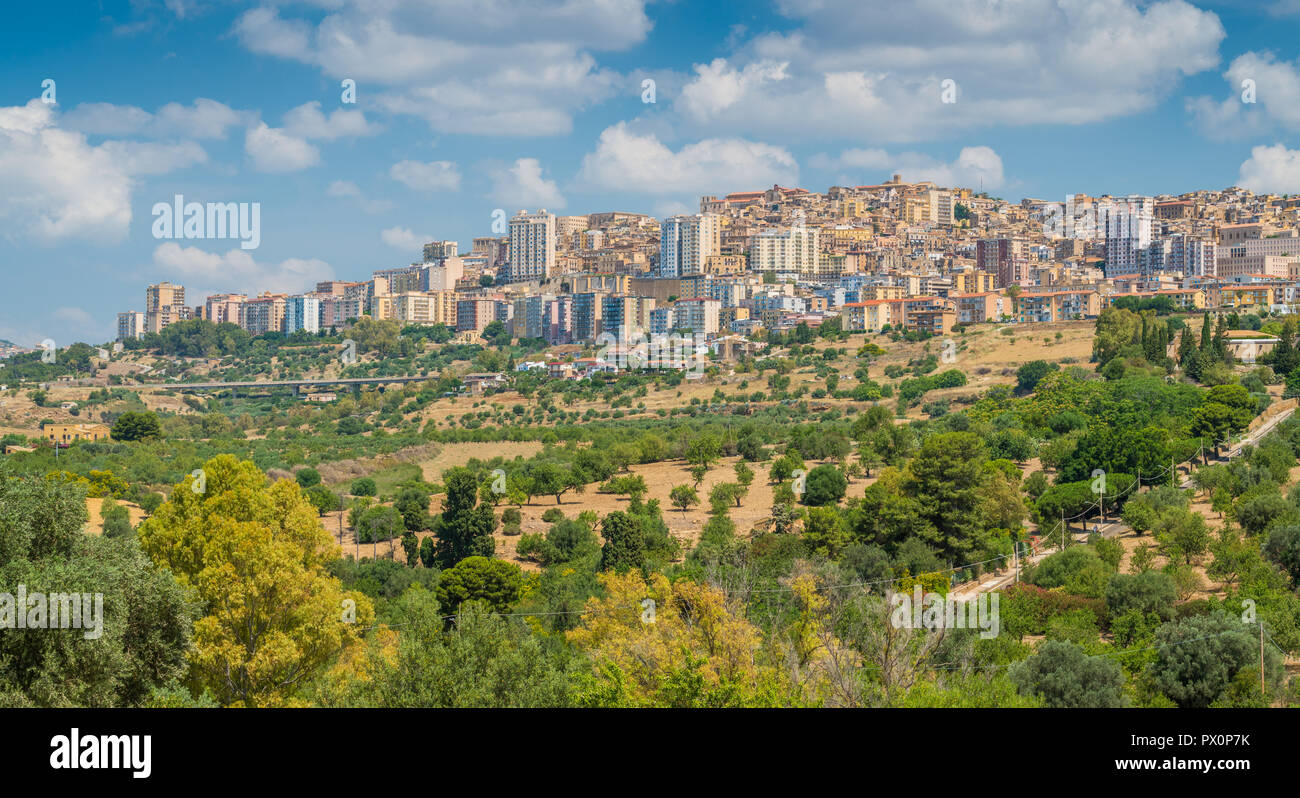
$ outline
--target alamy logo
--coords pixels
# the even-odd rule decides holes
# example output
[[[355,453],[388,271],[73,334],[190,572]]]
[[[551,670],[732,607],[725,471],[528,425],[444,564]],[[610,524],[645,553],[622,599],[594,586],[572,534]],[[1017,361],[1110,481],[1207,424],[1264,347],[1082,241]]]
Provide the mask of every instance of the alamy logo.
[[[96,640],[102,635],[103,593],[28,593],[25,584],[18,584],[16,595],[0,591],[0,629],[84,629],[84,639]]]
[[[154,219],[152,230],[155,239],[239,239],[241,249],[256,249],[260,244],[260,202],[212,203],[184,202],[183,195],[176,194],[173,203],[158,202],[151,208]]]
[[[51,738],[50,745],[53,750],[49,760],[51,769],[128,769],[133,771],[132,778],[148,778],[151,774],[151,735],[81,735],[78,728],[72,728],[69,735],[57,735]]]

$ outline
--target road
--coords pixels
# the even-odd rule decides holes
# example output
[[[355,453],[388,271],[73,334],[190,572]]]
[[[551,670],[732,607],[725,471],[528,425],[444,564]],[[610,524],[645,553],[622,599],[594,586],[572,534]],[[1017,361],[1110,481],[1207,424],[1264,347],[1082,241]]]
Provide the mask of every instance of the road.
[[[953,599],[968,600],[978,594],[1002,589],[1016,580],[1016,571],[1012,566],[1012,561],[1008,560],[1005,573],[989,573],[977,580],[965,583],[954,588],[950,594]],[[1226,454],[1226,459],[1231,459],[1239,455],[1245,446],[1254,446],[1279,424],[1295,413],[1296,407],[1291,407],[1277,414],[1231,446]],[[1102,526],[1099,530],[1104,537],[1113,537],[1123,533],[1128,527],[1117,521],[1111,521]],[[1034,564],[1060,549],[1054,547],[1047,547],[1024,559],[1019,565]],[[1190,476],[1181,483],[1183,489],[1194,487]],[[1072,534],[1075,541],[1085,537],[1087,532]]]

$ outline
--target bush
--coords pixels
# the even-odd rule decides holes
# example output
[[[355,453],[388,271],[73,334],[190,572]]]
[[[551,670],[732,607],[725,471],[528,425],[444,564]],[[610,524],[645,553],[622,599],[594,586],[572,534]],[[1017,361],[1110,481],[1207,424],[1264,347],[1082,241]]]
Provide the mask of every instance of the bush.
[[[396,508],[389,506],[376,506],[368,509],[360,516],[357,526],[357,532],[358,540],[362,543],[372,543],[389,540],[402,534],[405,529],[403,518]]]
[[[1107,609],[1112,618],[1135,610],[1144,615],[1154,613],[1164,620],[1172,619],[1174,606],[1177,596],[1174,580],[1167,574],[1157,571],[1147,571],[1137,574],[1116,574],[1107,587],[1105,596]]]
[[[295,478],[300,486],[304,488],[309,488],[321,484],[321,476],[317,470],[309,467],[305,467],[296,472]]]
[[[377,486],[374,479],[367,477],[363,477],[353,480],[349,491],[352,496],[362,496],[373,497],[377,495]]]
[[[1113,572],[1090,546],[1073,546],[1063,551],[1049,556],[1033,569],[1030,580],[1033,584],[1046,588],[1063,588],[1069,592],[1092,598],[1101,598]]]
[[[801,500],[805,505],[814,506],[824,506],[838,503],[844,496],[847,490],[848,483],[846,478],[839,468],[833,465],[823,464],[812,469],[808,474],[805,481],[805,490]]]
[[[542,522],[553,524],[565,519],[565,515],[561,509],[552,507],[547,509],[542,515]]]
[[[1080,647],[1070,642],[1049,640],[1041,644],[1035,654],[1009,668],[1008,675],[1021,694],[1041,697],[1046,706],[1057,708],[1112,708],[1124,706],[1125,701],[1122,691],[1124,677],[1121,666],[1112,659],[1088,656]]]

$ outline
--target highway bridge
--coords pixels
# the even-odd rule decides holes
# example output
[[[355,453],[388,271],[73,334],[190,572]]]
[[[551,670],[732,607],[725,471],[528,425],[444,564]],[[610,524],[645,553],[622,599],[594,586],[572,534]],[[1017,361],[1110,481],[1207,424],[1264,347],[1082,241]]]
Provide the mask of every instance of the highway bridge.
[[[393,376],[377,377],[259,381],[197,382],[171,382],[113,386],[111,387],[139,391],[150,390],[197,391],[230,390],[237,392],[241,390],[249,391],[259,389],[292,388],[296,394],[306,389],[371,385],[403,384],[437,379],[436,375],[421,375],[419,376]]]

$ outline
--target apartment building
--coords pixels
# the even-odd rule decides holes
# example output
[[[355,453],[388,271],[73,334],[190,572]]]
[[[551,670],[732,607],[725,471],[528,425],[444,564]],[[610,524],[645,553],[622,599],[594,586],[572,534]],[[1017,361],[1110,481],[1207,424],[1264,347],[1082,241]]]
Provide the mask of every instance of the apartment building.
[[[425,263],[432,263],[444,261],[449,258],[453,258],[458,256],[458,242],[454,241],[434,241],[425,244],[423,247],[423,259]]]
[[[536,214],[521,210],[509,221],[509,253],[506,271],[507,280],[511,282],[546,279],[550,277],[555,268],[556,260],[556,216],[541,208]]]
[[[840,315],[843,329],[848,331],[878,333],[885,327],[896,324],[895,313],[901,313],[901,304],[887,300],[870,300],[861,302],[847,303],[841,307]]]
[[[662,278],[705,273],[708,258],[720,254],[721,238],[721,224],[718,216],[713,214],[698,214],[691,216],[678,215],[666,218],[660,223],[660,243],[659,260],[657,272]]]
[[[292,334],[297,332],[316,333],[320,331],[321,304],[319,297],[313,294],[291,295],[285,300],[284,311],[284,322],[283,331],[287,334]]]
[[[453,290],[435,290],[423,292],[408,292],[392,296],[391,301],[393,317],[405,324],[420,325],[431,325],[440,324],[457,330],[458,293]]]
[[[460,299],[456,307],[456,330],[461,331],[468,331],[481,332],[491,323],[497,320],[497,303],[493,298],[479,298]]]
[[[604,292],[593,291],[573,294],[572,300],[572,335],[574,341],[586,341],[593,340],[602,332],[603,324],[602,314],[604,306],[603,300],[608,295]]]
[[[656,306],[656,301],[653,297],[631,296],[614,296],[606,295],[602,300],[601,332],[611,334],[623,341],[638,333],[644,333],[651,328],[650,313]]]
[[[1025,240],[1013,238],[1000,237],[981,239],[977,242],[976,257],[976,269],[995,276],[994,288],[1001,289],[1014,284],[1022,284],[1028,281],[1028,246]]]
[[[951,294],[949,298],[955,303],[957,323],[967,324],[999,321],[1006,311],[1008,304],[1005,296],[999,293],[987,292],[957,293]]]
[[[769,228],[752,237],[750,257],[753,269],[757,271],[794,272],[803,275],[817,275],[820,267],[820,230],[803,226],[784,229]]]
[[[193,318],[193,310],[185,305],[185,290],[183,286],[164,282],[157,284],[149,285],[146,290],[145,331],[157,333],[172,323]]]
[[[241,304],[240,309],[240,327],[255,335],[271,332],[280,332],[284,330],[287,301],[286,295],[272,293],[264,293]]]
[[[117,313],[117,333],[116,340],[123,341],[141,337],[145,331],[145,314],[139,311],[129,311]]]
[[[1154,200],[1149,197],[1142,197],[1134,195],[1122,200],[1108,200],[1099,204],[1102,215],[1101,226],[1104,230],[1105,244],[1105,270],[1107,275],[1141,272],[1150,268],[1143,254],[1152,244],[1152,226],[1154,215]]]
[[[1013,315],[1022,323],[1063,321],[1097,317],[1101,310],[1101,299],[1099,293],[1094,290],[1077,289],[1071,290],[1021,293],[1013,299]]]
[[[205,301],[204,310],[204,318],[214,323],[230,323],[238,325],[240,318],[240,308],[247,299],[247,295],[227,293],[210,295]]]
[[[1240,224],[1220,227],[1220,243],[1216,251],[1217,264],[1214,274],[1221,279],[1230,279],[1244,275],[1263,275],[1282,278],[1289,277],[1293,268],[1300,269],[1300,233],[1294,230],[1266,235],[1261,224]]]
[[[720,321],[721,303],[716,300],[700,298],[679,300],[673,307],[674,312],[673,329],[707,335],[716,335],[720,329]]]

